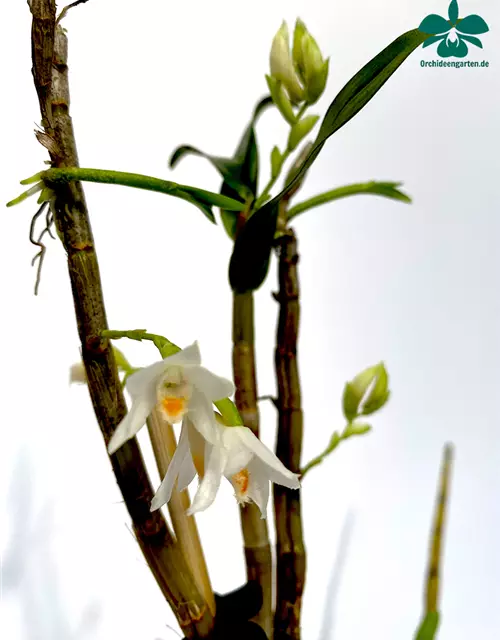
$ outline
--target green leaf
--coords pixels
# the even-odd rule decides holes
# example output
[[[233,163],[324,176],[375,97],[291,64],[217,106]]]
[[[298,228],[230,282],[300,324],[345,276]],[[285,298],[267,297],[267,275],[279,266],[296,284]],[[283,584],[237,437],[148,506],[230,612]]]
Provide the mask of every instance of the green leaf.
[[[422,46],[425,48],[447,37],[445,33],[444,35],[437,35],[428,37],[424,42]]]
[[[267,274],[276,227],[279,202],[301,178],[319,154],[327,139],[342,127],[368,103],[412,52],[426,40],[426,35],[415,29],[402,35],[371,60],[349,81],[332,102],[323,120],[319,133],[307,158],[293,178],[280,193],[253,214],[242,229],[236,240],[230,263],[229,276],[231,287],[238,292],[254,290],[261,286]]]
[[[432,35],[445,33],[449,31],[451,27],[450,23],[444,18],[436,14],[431,14],[426,17],[421,23],[418,28],[419,31],[423,33]]]
[[[477,15],[471,15],[461,19],[457,25],[457,31],[470,35],[477,35],[485,33],[489,31],[489,28],[487,24],[484,19]]]
[[[244,198],[247,194],[248,190],[241,182],[239,176],[240,172],[240,168],[237,162],[233,159],[214,156],[205,153],[194,147],[188,145],[184,145],[177,148],[172,155],[169,162],[170,169],[173,169],[183,157],[190,155],[196,155],[202,157],[210,162],[217,170],[225,181],[232,186],[236,194]]]
[[[364,194],[377,195],[407,203],[411,203],[411,198],[406,194],[397,188],[403,183],[395,182],[382,182],[370,181],[372,182],[355,184],[337,188],[318,195],[311,198],[290,208],[286,214],[289,221],[298,215],[308,210],[345,197]]]
[[[439,612],[428,612],[422,622],[416,633],[415,640],[434,640],[439,624]]]
[[[251,119],[243,134],[235,153],[233,159],[238,168],[238,172],[237,177],[240,182],[247,190],[247,195],[245,199],[247,203],[256,196],[258,186],[259,164],[258,150],[255,131],[255,125],[262,112],[267,108],[273,104],[271,97],[267,96],[260,101],[255,108]],[[238,214],[221,208],[221,219],[224,227],[230,238],[234,239],[237,229]],[[222,183],[221,193],[232,198],[236,195],[230,182],[226,180]]]
[[[174,168],[182,158],[188,155],[195,155],[205,158],[215,167],[223,179],[223,183],[221,187],[221,197],[225,197],[218,205],[221,209],[221,220],[226,231],[230,237],[234,237],[238,215],[235,211],[247,208],[247,202],[255,197],[257,189],[259,165],[258,152],[255,133],[255,125],[258,118],[265,109],[273,104],[270,95],[260,100],[255,108],[251,119],[244,132],[233,157],[227,158],[209,155],[190,145],[184,145],[177,148],[172,155],[169,162],[169,167]],[[239,201],[242,205],[238,208],[234,208],[234,201]],[[206,204],[203,200],[201,204]]]
[[[452,0],[449,6],[448,10],[448,14],[449,20],[453,26],[457,22],[459,13],[458,3],[457,0]]]

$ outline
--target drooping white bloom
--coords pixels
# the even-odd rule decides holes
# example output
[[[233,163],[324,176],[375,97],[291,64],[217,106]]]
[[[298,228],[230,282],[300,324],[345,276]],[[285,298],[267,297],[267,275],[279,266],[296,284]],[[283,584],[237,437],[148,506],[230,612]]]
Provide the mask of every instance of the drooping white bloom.
[[[129,411],[117,427],[108,445],[108,452],[112,454],[141,429],[152,410],[156,405],[170,423],[177,423],[187,416],[195,428],[207,442],[215,444],[219,437],[213,414],[212,402],[231,396],[235,387],[230,380],[217,376],[201,366],[201,357],[197,341],[184,350],[131,374],[126,380],[126,388],[131,397],[132,403]]]
[[[233,486],[238,503],[243,504],[252,501],[260,508],[262,519],[266,517],[270,481],[292,489],[298,489],[300,484],[298,475],[289,471],[273,453],[246,426],[229,427],[216,423],[219,438],[213,443],[203,440],[188,418],[183,424],[178,446],[169,466],[165,477],[152,501],[151,510],[158,509],[169,501],[176,481],[179,492],[187,487],[194,478],[197,472],[201,480],[188,514],[192,515],[209,507],[214,502],[223,475],[227,478]]]

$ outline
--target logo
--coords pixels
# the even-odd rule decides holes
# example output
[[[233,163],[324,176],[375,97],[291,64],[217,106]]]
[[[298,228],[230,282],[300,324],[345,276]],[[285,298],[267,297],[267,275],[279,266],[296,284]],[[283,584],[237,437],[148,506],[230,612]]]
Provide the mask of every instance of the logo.
[[[441,58],[465,58],[469,52],[469,44],[483,49],[482,41],[476,36],[489,32],[489,28],[484,19],[477,15],[469,15],[463,18],[459,18],[459,9],[457,0],[452,0],[448,9],[448,19],[436,14],[428,15],[421,23],[418,28],[422,33],[430,35],[423,43],[423,49],[438,42],[437,53]]]

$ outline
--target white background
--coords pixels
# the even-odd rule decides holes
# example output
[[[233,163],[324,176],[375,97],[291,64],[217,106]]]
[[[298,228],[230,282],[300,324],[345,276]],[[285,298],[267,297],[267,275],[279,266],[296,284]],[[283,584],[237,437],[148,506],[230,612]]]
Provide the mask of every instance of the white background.
[[[442,447],[449,440],[457,446],[450,515],[446,535],[440,640],[495,639],[500,628],[500,443],[497,405],[499,381],[500,272],[498,204],[499,91],[498,6],[493,0],[462,0],[461,15],[479,12],[491,26],[482,51],[472,50],[469,60],[490,60],[490,69],[422,69],[420,59],[438,59],[432,49],[415,51],[366,109],[327,143],[297,201],[332,187],[370,179],[402,180],[415,201],[412,206],[364,195],[310,211],[295,222],[301,253],[302,315],[300,354],[305,414],[304,463],[319,451],[342,422],[340,399],[344,382],[366,366],[384,359],[391,376],[392,400],[374,420],[374,433],[347,443],[304,481],[303,498],[308,571],[303,618],[304,640],[411,639],[419,621],[429,533]],[[77,638],[139,640],[175,638],[174,621],[134,542],[85,388],[68,386],[68,367],[80,357],[64,251],[58,242],[49,240],[39,297],[33,297],[34,272],[28,230],[35,200],[2,212],[0,263],[1,382],[0,547],[3,556],[1,626],[8,640],[72,640]],[[71,11],[63,23],[69,34],[72,111],[82,166],[136,171],[218,191],[220,178],[202,159],[189,158],[171,173],[166,163],[173,148],[186,142],[218,155],[231,155],[256,101],[265,94],[270,42],[281,21],[302,17],[331,61],[330,81],[316,112],[322,114],[345,82],[383,47],[431,13],[447,14],[446,0],[365,0],[183,1],[93,0]],[[231,297],[226,274],[231,245],[221,226],[212,226],[193,206],[166,196],[110,186],[87,185],[86,192],[99,256],[110,327],[150,329],[184,346],[198,338],[207,367],[231,376]],[[2,4],[2,139],[0,201],[4,203],[22,191],[18,181],[42,169],[46,154],[32,135],[40,114],[30,72],[30,15],[25,2]],[[228,482],[212,507],[198,518],[215,590],[225,593],[245,581],[239,519]],[[274,261],[267,283],[256,295],[259,393],[274,392],[273,343],[277,308],[270,295],[276,284]],[[267,181],[269,149],[286,141],[286,125],[271,110],[260,121],[263,179]],[[136,366],[157,358],[152,345],[119,343]],[[262,439],[272,447],[276,417],[272,406],[262,405]],[[151,461],[145,433],[139,439]]]

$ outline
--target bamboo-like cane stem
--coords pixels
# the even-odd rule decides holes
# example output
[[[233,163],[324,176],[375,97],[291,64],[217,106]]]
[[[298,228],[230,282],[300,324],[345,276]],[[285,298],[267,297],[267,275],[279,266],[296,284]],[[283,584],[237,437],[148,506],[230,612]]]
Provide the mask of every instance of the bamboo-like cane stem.
[[[290,227],[277,241],[279,256],[278,274],[279,280],[279,292],[275,297],[279,304],[279,313],[275,359],[278,394],[278,431],[276,453],[285,466],[299,474],[302,443],[303,419],[301,404],[301,393],[297,359],[297,344],[300,311],[297,267],[298,257],[296,236]],[[274,503],[276,528],[277,592],[274,626],[274,640],[299,639],[301,606],[306,572],[306,557],[302,531],[300,490],[293,490],[274,484]]]
[[[127,411],[113,354],[108,340],[101,339],[101,331],[108,329],[98,263],[83,189],[79,181],[55,188],[55,199],[52,205],[56,228],[66,251],[78,329],[90,395],[98,423],[106,443]],[[133,529],[144,556],[158,584],[173,610],[185,635],[190,638],[207,637],[213,628],[213,617],[192,576],[181,552],[160,512],[149,512],[153,492],[137,442],[132,438],[111,457],[111,463],[133,525]],[[69,90],[67,60],[67,40],[63,30],[55,25],[55,0],[31,0],[30,7],[33,18],[32,32],[33,76],[39,99],[45,132],[37,137],[49,150],[52,167],[79,166],[72,122],[69,112]],[[51,81],[47,81],[47,68],[52,70]]]
[[[233,370],[236,389],[235,401],[245,426],[249,427],[255,435],[259,436],[259,415],[257,407],[257,394],[254,341],[254,317],[253,294],[249,292],[241,294],[233,293]],[[240,508],[241,524],[244,540],[247,580],[257,580],[263,591],[263,605],[258,615],[254,619],[262,628],[270,640],[272,636],[272,562],[271,551],[266,520],[262,519],[258,507],[251,503]]]
[[[199,589],[206,601],[213,615],[215,615],[215,600],[202,547],[197,528],[195,517],[185,514],[191,505],[187,490],[180,492],[174,487],[168,508],[177,542],[191,571]],[[173,427],[161,414],[158,410],[154,409],[147,422],[148,429],[158,470],[161,478],[165,476],[169,465],[177,446],[176,438]]]
[[[453,445],[447,444],[444,449],[441,467],[438,492],[435,509],[430,548],[425,596],[425,609],[426,613],[437,612],[439,608],[439,596],[440,568],[442,557],[442,547],[446,513],[449,497],[449,490],[450,480],[453,458]]]

